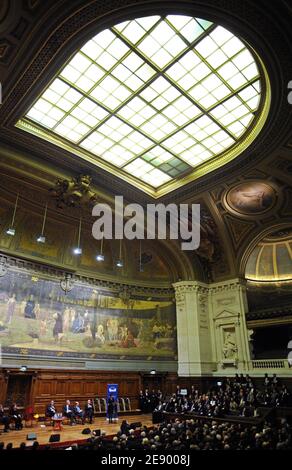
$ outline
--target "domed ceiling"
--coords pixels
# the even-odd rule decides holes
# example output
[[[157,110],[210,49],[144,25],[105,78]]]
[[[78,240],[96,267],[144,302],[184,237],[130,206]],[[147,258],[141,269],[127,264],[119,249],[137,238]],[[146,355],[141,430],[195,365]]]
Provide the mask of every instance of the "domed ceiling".
[[[204,19],[181,15],[160,16],[156,15],[123,22],[100,32],[83,45],[63,67],[58,74],[29,108],[17,126],[74,153],[76,157],[90,162],[120,177],[151,195],[157,197],[202,176],[235,158],[255,139],[264,124],[269,108],[269,87],[268,78],[260,59],[248,45],[225,28]]]
[[[246,277],[248,280],[264,282],[283,282],[292,280],[292,228],[275,232],[264,238],[254,249],[249,258],[246,268]]]

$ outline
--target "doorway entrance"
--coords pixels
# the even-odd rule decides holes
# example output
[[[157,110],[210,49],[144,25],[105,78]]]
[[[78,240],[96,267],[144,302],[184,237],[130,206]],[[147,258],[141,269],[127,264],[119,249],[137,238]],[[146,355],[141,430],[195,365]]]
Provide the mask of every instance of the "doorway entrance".
[[[10,407],[14,403],[21,407],[26,407],[29,403],[32,381],[32,375],[28,374],[9,374],[8,379],[6,399],[5,402],[6,406]]]

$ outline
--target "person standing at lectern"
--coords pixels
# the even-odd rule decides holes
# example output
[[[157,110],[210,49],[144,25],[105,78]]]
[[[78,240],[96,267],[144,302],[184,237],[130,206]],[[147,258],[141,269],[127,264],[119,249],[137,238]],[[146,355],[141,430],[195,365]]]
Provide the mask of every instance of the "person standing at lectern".
[[[111,423],[113,422],[113,418],[114,410],[115,400],[113,396],[111,394],[108,400],[108,409],[107,407],[109,423]]]

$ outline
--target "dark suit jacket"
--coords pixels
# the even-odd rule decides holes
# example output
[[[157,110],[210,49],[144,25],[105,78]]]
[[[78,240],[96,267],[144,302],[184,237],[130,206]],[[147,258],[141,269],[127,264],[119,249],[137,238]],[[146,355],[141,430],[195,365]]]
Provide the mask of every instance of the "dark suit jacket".
[[[50,403],[48,406],[47,404],[46,411],[46,415],[50,417],[53,417],[54,416],[56,412],[56,408],[51,406]]]
[[[71,415],[73,414],[73,409],[71,405],[68,408],[68,412],[67,409],[67,405],[64,405],[63,410],[63,414],[66,415],[68,414]]]

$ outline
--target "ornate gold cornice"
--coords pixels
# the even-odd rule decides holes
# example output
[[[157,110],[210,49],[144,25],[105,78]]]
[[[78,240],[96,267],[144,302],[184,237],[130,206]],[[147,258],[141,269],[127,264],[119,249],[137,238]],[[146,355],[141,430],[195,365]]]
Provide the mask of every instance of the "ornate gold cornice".
[[[59,266],[38,263],[30,261],[27,259],[14,257],[0,252],[1,263],[3,263],[9,270],[9,268],[19,272],[29,272],[33,275],[40,276],[45,279],[61,281],[67,273],[71,274],[71,282],[78,284],[83,284],[94,286],[101,291],[110,291],[118,293],[125,288],[129,290],[133,296],[154,297],[168,300],[172,300],[174,297],[174,291],[170,284],[167,288],[167,286],[154,286],[149,283],[130,280],[117,279],[117,277],[101,276],[89,276],[78,272],[73,269],[63,269]]]

